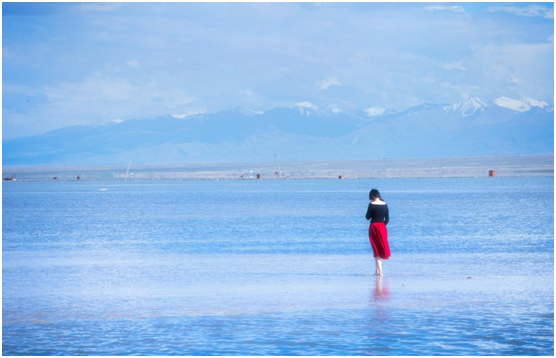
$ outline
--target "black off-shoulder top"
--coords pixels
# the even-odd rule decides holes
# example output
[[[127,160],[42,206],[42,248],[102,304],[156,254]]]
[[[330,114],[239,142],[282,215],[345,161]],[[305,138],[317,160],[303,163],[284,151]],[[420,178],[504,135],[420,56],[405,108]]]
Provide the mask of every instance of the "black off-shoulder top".
[[[383,223],[387,225],[389,221],[389,210],[387,204],[382,205],[370,203],[366,215],[366,219],[371,221],[371,223]]]

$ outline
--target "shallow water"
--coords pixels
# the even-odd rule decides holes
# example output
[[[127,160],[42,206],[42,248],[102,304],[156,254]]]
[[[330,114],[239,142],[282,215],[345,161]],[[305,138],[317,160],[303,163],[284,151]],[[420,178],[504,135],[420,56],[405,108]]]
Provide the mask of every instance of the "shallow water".
[[[312,181],[243,181],[3,183],[3,355],[153,355],[552,355],[554,351],[554,178],[473,178],[463,179],[318,180]],[[390,208],[391,222],[388,226],[392,258],[384,263],[385,278],[373,277],[374,265],[364,217],[371,187],[380,189]]]

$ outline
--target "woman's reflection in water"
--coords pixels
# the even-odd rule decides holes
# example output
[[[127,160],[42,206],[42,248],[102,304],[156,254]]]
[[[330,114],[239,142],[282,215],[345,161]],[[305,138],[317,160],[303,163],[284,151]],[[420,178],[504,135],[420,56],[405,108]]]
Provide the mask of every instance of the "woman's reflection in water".
[[[388,301],[390,301],[390,289],[388,279],[384,279],[383,276],[376,276],[376,282],[371,284],[369,295],[369,312],[370,314],[367,328],[368,330],[369,346],[366,353],[369,355],[384,355],[390,350],[392,342],[389,338],[389,334],[392,330],[392,323],[389,316],[389,312]]]
[[[376,318],[380,320],[387,319],[386,314],[386,307],[383,305],[390,300],[390,288],[387,279],[385,282],[383,276],[376,276],[376,284],[373,290],[371,287],[370,306],[375,309]]]

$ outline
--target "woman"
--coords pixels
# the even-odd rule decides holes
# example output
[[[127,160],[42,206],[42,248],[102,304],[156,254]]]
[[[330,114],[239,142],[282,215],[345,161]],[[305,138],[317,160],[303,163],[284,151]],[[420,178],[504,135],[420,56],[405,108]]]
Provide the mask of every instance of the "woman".
[[[371,221],[369,228],[369,239],[373,250],[376,267],[375,275],[379,276],[383,276],[382,267],[382,259],[387,259],[391,256],[387,236],[387,231],[386,226],[389,221],[389,212],[387,204],[382,199],[378,190],[376,189],[372,189],[369,195],[370,203],[367,210],[366,219]]]

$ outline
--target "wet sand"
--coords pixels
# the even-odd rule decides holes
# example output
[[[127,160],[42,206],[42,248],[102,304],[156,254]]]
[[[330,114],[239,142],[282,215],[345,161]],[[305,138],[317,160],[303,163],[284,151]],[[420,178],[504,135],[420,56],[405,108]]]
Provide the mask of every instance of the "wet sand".
[[[8,307],[18,307],[17,300],[26,310],[4,310],[4,353],[45,354],[134,354],[265,354],[346,355],[387,354],[405,355],[422,354],[549,354],[553,348],[553,273],[550,266],[535,266],[527,275],[520,272],[522,260],[532,261],[534,257],[520,255],[506,256],[503,263],[497,255],[437,255],[426,264],[415,255],[397,254],[384,263],[386,275],[380,278],[373,275],[372,255],[329,256],[309,255],[135,255],[116,257],[99,252],[82,259],[75,255],[34,258],[24,254],[12,256],[4,267],[4,273],[9,275],[12,270],[28,270],[31,277],[41,270],[49,270],[58,286],[48,286],[37,296],[31,281],[22,283],[17,289],[9,283],[5,288]],[[51,325],[77,335],[84,330],[92,330],[95,340],[105,344],[97,347],[64,344],[49,335]],[[121,337],[122,329],[132,336],[135,344],[124,349],[118,341],[110,342],[110,335]],[[30,333],[36,328],[41,335],[32,337],[33,345],[22,350],[24,337],[18,326]],[[78,270],[61,282],[54,277],[70,267]],[[190,347],[183,343],[188,340],[195,341]],[[166,341],[161,351],[160,340]]]

